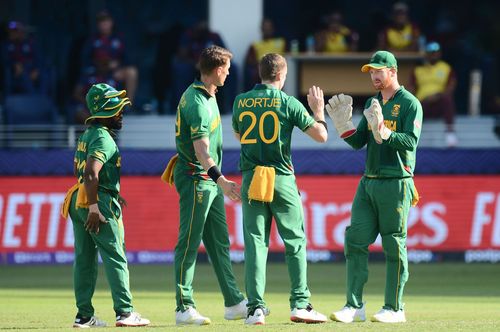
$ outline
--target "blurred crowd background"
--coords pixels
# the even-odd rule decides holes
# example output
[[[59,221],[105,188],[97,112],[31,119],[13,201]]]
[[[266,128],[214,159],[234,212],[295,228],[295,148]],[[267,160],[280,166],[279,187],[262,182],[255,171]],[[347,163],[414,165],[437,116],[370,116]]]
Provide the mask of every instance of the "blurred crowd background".
[[[195,61],[202,48],[216,43],[244,56],[234,61],[229,81],[218,96],[222,113],[230,113],[232,100],[237,93],[250,88],[258,79],[255,65],[262,53],[273,51],[282,53],[333,54],[374,51],[381,48],[390,49],[396,53],[413,52],[420,53],[424,62],[428,53],[436,54],[449,65],[451,85],[448,94],[452,97],[443,105],[450,105],[452,111],[436,114],[448,123],[447,131],[453,132],[453,115],[468,114],[471,79],[471,71],[481,72],[480,114],[497,116],[500,112],[500,22],[496,17],[500,7],[497,1],[464,1],[456,4],[441,0],[430,0],[399,2],[384,0],[375,1],[367,0],[346,1],[340,0],[262,0],[263,12],[257,23],[261,28],[259,40],[252,37],[256,34],[241,35],[241,42],[236,50],[226,41],[227,31],[216,31],[209,10],[209,0],[174,1],[170,0],[91,0],[81,1],[59,0],[1,0],[0,5],[0,42],[2,46],[0,84],[1,117],[4,124],[25,123],[28,117],[32,123],[79,124],[87,115],[83,101],[87,89],[92,83],[103,82],[127,89],[134,103],[136,114],[174,114],[180,94],[196,75]],[[412,78],[410,88],[416,90],[418,81]],[[231,9],[227,15],[246,15]]]

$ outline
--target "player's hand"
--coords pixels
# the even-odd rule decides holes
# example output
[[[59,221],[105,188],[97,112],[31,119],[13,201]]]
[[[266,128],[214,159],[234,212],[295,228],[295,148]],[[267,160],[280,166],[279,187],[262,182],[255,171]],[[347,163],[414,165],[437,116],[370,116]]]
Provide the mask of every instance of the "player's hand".
[[[353,100],[351,96],[342,94],[338,94],[340,95],[335,95],[330,98],[326,106],[326,110],[328,114],[332,120],[341,138],[346,138],[354,134],[356,130],[352,122],[352,104]]]
[[[379,145],[384,141],[382,140],[386,140],[391,136],[392,131],[386,127],[384,123],[384,119],[381,106],[379,102],[376,98],[373,98],[371,104],[369,108],[364,110],[363,113],[366,119],[371,128],[375,140]]]
[[[323,91],[320,87],[312,86],[309,90],[307,97],[308,104],[316,118],[320,120],[324,120],[324,109],[325,105],[324,100],[324,95]]]
[[[228,180],[223,176],[220,176],[218,180],[217,179],[217,184],[221,187],[225,195],[231,199],[233,201],[240,201],[241,199],[241,192],[240,194],[241,187],[235,182]]]
[[[85,223],[85,229],[88,231],[93,232],[97,234],[99,233],[99,227],[101,222],[103,223],[107,223],[106,219],[104,217],[99,210],[98,204],[94,202],[94,204],[89,205],[89,211],[88,215],[87,220]]]

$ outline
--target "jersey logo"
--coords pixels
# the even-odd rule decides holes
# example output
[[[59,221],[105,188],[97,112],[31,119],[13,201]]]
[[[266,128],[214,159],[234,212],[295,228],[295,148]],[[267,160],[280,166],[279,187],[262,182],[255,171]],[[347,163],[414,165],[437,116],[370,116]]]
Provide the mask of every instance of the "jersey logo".
[[[400,106],[399,104],[394,104],[391,113],[392,116],[397,117],[399,116]]]
[[[199,127],[190,127],[190,130],[192,134],[196,133],[199,129]]]
[[[185,108],[186,104],[186,99],[184,94],[183,94],[179,103],[179,107],[181,108]]]
[[[203,201],[203,192],[199,191],[196,192],[197,196],[197,201],[200,205]]]

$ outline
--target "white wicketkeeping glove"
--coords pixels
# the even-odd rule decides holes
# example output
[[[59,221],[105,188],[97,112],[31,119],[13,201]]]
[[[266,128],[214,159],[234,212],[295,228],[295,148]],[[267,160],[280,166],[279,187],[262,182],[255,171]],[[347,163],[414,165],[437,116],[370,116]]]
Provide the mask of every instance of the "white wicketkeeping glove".
[[[391,135],[392,131],[386,127],[384,123],[384,119],[381,106],[379,102],[376,98],[373,98],[371,104],[369,108],[364,110],[363,112],[366,119],[371,128],[375,141],[379,144],[381,144],[383,140],[387,140]]]
[[[326,110],[328,114],[332,120],[341,138],[346,138],[350,136],[356,132],[356,128],[354,126],[352,122],[352,104],[353,100],[351,96],[342,94],[338,94],[340,95],[335,95],[330,98],[326,106]]]

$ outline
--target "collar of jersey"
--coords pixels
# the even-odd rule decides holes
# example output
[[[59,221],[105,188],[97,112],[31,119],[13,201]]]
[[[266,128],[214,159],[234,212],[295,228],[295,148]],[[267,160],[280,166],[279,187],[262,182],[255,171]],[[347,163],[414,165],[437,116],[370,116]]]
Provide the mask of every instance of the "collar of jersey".
[[[97,122],[93,122],[93,124],[91,126],[98,128],[102,128],[108,131],[109,131],[109,128],[105,126],[101,123]]]
[[[395,92],[393,95],[388,101],[392,100],[400,93],[404,90],[404,86],[401,85]],[[377,96],[377,98],[380,102],[381,101],[383,100],[381,92],[379,92]]]
[[[192,85],[193,87],[194,88],[204,92],[207,96],[212,97],[213,97],[210,93],[206,88],[203,83],[204,82],[198,81],[200,80],[195,80]],[[218,90],[214,91],[217,92],[217,91]]]
[[[273,89],[277,89],[274,85],[270,84],[259,83],[255,85],[254,89],[257,90]]]

